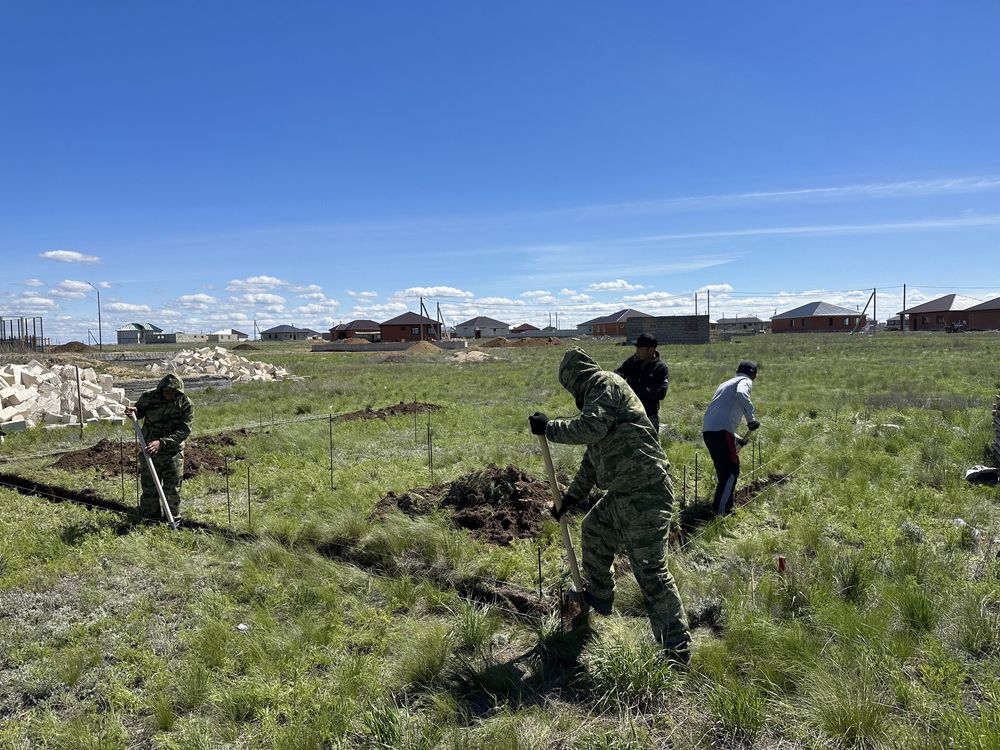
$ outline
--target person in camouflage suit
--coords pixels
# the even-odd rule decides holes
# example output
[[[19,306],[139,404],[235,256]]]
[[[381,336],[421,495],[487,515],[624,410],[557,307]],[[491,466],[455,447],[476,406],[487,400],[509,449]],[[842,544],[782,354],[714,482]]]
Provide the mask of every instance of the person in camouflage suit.
[[[191,434],[192,414],[192,403],[183,390],[183,384],[179,376],[170,372],[160,380],[155,390],[144,392],[126,413],[144,420],[142,432],[147,444],[147,450],[160,481],[169,507],[175,519],[179,516],[180,490],[183,477],[184,453],[184,441]],[[158,493],[145,461],[141,461],[141,485],[140,514],[147,518],[160,518],[162,513]]]
[[[671,660],[688,663],[690,639],[686,615],[675,582],[666,564],[666,546],[673,501],[668,462],[640,400],[621,376],[603,370],[585,351],[575,347],[566,352],[559,370],[559,382],[573,395],[582,414],[572,419],[549,419],[539,412],[528,419],[533,433],[545,435],[551,442],[587,445],[579,471],[566,492],[562,511],[586,498],[595,485],[607,492],[588,512],[582,522],[583,570],[586,581],[584,598],[600,615],[612,613],[615,585],[612,571],[615,554],[624,549],[628,554],[655,637]]]

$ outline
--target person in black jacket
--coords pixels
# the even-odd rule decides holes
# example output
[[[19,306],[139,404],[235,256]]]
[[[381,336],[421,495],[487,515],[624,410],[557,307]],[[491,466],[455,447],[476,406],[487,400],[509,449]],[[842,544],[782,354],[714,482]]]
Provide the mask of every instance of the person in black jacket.
[[[669,381],[668,365],[663,362],[657,349],[658,342],[652,335],[642,334],[636,340],[635,354],[624,361],[615,372],[623,377],[641,401],[647,415],[655,430],[659,433],[659,404],[668,391]]]

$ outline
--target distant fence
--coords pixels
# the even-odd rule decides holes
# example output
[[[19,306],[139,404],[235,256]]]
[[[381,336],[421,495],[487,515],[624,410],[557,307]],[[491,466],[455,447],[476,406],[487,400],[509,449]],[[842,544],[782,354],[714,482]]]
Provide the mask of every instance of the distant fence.
[[[1000,462],[1000,390],[998,390],[996,404],[993,410],[994,435],[993,450],[993,454],[997,461]]]
[[[17,317],[13,318],[0,316],[0,351],[9,352],[44,352],[48,343],[44,336],[44,324],[42,317]]]

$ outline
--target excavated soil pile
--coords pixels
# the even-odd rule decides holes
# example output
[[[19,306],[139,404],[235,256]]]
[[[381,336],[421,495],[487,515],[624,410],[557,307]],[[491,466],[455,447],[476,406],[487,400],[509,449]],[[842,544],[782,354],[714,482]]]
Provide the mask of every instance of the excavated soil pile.
[[[506,348],[514,345],[509,340],[503,337],[497,337],[480,345],[484,348]]]
[[[516,340],[512,345],[518,347],[528,347],[549,346],[560,345],[562,342],[557,337],[548,337],[544,338],[524,338]]]
[[[366,345],[372,343],[368,340],[363,338],[357,337],[352,337],[344,339],[335,341],[334,343],[350,345]]]
[[[77,341],[72,341],[65,344],[51,348],[52,353],[87,353],[95,350],[91,347]]]
[[[537,479],[513,466],[501,468],[491,464],[484,470],[472,472],[448,484],[413,490],[400,495],[390,492],[377,505],[372,515],[379,517],[396,508],[411,516],[427,515],[436,509],[442,509],[449,513],[454,524],[469,531],[473,537],[498,545],[508,546],[516,539],[532,537],[538,534],[551,501],[547,481]]]
[[[231,348],[235,350],[252,350],[256,351],[260,348],[248,343],[241,343]]]
[[[441,409],[440,405],[417,402],[405,403],[401,402],[394,405],[377,410],[370,407],[365,409],[340,415],[338,419],[345,421],[367,420],[374,419],[384,419],[391,416],[399,416],[409,414],[434,412]]]
[[[127,474],[135,471],[135,452],[134,443],[128,441],[124,446],[124,466],[122,466],[120,444],[116,441],[103,439],[94,446],[64,454],[52,465],[56,468],[71,471],[79,471],[93,468],[106,478],[117,477],[123,468]],[[225,459],[215,449],[222,447],[231,447],[237,445],[237,441],[229,435],[221,434],[188,440],[185,447],[184,466],[184,479],[189,479],[205,472],[210,472],[224,475],[226,471]],[[246,429],[236,432],[241,435],[249,435]]]
[[[406,349],[407,354],[426,353],[438,353],[442,351],[441,348],[428,341],[419,341]]]

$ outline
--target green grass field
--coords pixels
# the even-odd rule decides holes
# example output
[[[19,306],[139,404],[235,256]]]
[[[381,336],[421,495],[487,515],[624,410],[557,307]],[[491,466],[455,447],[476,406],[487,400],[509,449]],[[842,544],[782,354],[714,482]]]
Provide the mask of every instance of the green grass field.
[[[696,628],[692,669],[674,673],[659,660],[632,576],[619,575],[618,614],[567,633],[556,617],[527,619],[459,597],[462,582],[493,578],[530,590],[537,588],[539,546],[546,592],[566,581],[557,524],[547,520],[539,537],[499,548],[472,539],[438,514],[414,520],[397,513],[373,522],[369,513],[384,494],[428,485],[427,416],[333,423],[334,489],[330,487],[328,414],[417,400],[444,407],[432,415],[435,481],[448,481],[492,463],[545,474],[525,417],[536,409],[567,417],[576,410],[556,379],[563,348],[492,349],[493,361],[460,365],[441,355],[310,354],[304,348],[268,347],[243,355],[280,364],[307,380],[195,392],[195,434],[250,425],[231,455],[242,458],[231,481],[234,530],[248,531],[244,466],[252,467],[252,538],[129,523],[119,514],[34,498],[0,487],[0,747],[7,748],[631,748],[1000,748],[1000,574],[996,488],[966,484],[963,469],[988,460],[1000,344],[995,334],[764,337],[696,347],[661,347],[672,376],[661,414],[678,497],[705,504],[715,483],[700,434],[702,412],[713,391],[745,356],[762,363],[753,394],[762,420],[759,476],[786,476],[727,519],[701,527],[669,560]],[[51,455],[0,464],[0,470],[120,500],[120,479],[53,469]],[[204,474],[184,484],[184,516],[228,527],[224,478]],[[80,446],[77,433],[33,431],[8,438],[2,455],[31,455]],[[606,342],[584,345],[604,367],[616,367],[632,350]],[[553,446],[558,471],[572,476],[582,449]],[[125,433],[104,425],[89,430],[86,442]],[[752,464],[746,452],[741,487],[751,481]],[[698,501],[693,488],[695,459],[700,467]]]

